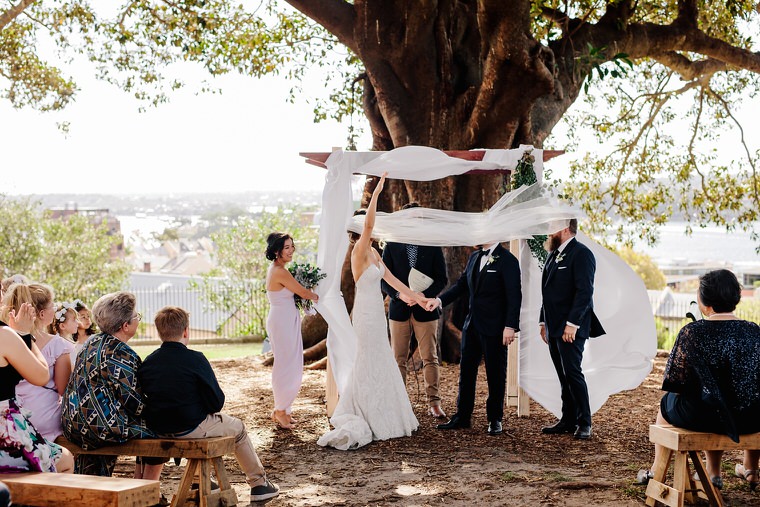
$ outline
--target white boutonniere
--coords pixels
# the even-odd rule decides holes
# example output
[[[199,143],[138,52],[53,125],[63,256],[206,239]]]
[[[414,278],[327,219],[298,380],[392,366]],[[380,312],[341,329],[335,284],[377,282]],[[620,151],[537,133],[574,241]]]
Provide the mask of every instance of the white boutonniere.
[[[490,265],[493,262],[498,259],[498,256],[494,255],[489,255],[486,262],[486,266]]]
[[[559,252],[555,258],[555,261],[558,265],[565,257],[565,253],[563,252]]]

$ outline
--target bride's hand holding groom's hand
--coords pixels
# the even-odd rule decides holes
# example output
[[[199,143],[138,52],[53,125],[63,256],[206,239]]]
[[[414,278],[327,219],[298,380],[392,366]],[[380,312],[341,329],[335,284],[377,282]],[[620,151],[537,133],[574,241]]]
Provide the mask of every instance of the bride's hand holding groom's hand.
[[[421,307],[426,308],[430,300],[424,296],[425,295],[420,292],[414,292],[414,301],[421,306]]]
[[[428,311],[432,311],[439,307],[439,299],[437,298],[430,298],[426,300],[428,301],[425,305],[425,309]]]
[[[417,304],[417,300],[413,299],[402,293],[400,293],[398,297],[405,303],[409,306],[413,306]]]

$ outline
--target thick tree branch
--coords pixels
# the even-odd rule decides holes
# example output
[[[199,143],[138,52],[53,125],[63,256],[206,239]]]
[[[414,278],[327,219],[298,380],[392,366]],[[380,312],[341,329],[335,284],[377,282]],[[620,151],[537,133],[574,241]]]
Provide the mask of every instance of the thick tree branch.
[[[405,88],[400,78],[388,62],[384,60],[365,59],[364,63],[367,70],[368,81],[373,87],[378,109],[382,117],[384,125],[391,136],[394,148],[418,143],[417,138],[418,133],[414,132],[407,119],[415,110],[410,94]]]
[[[596,41],[597,48],[602,45],[615,46],[617,51],[623,51],[629,54],[632,58],[655,57],[675,51],[696,53],[732,66],[760,73],[760,53],[754,52],[734,46],[722,40],[711,37],[696,28],[685,26],[678,18],[672,25],[659,25],[647,23],[629,25],[626,31],[622,32],[605,26],[597,25],[590,29],[590,38]],[[711,68],[712,63],[705,68]]]
[[[37,0],[21,0],[19,3],[7,10],[0,14],[0,31],[22,13],[25,9]]]
[[[377,99],[374,89],[366,74],[367,73],[363,73],[355,79],[363,81],[363,110],[370,125],[373,139],[372,150],[384,151],[392,149],[393,145],[392,139],[381,113],[378,108]]]
[[[547,73],[540,58],[535,58],[541,51],[541,45],[530,36],[530,9],[529,2],[519,1],[491,1],[478,2],[477,18],[480,30],[481,44],[482,80],[466,128],[467,143],[476,144],[485,142],[478,132],[486,130],[486,125],[490,126],[490,116],[496,104],[506,96],[503,92],[509,85],[514,85],[513,79],[519,73],[523,75],[526,82],[534,81],[536,85],[524,97],[525,103],[551,89],[552,83],[551,72]],[[517,120],[503,130],[516,132]],[[522,115],[515,109],[516,118]],[[543,86],[547,80],[549,86]],[[505,137],[496,135],[501,139]]]
[[[340,42],[356,53],[359,53],[357,47],[353,32],[356,16],[356,12],[353,5],[343,0],[287,0],[285,1],[321,25],[336,36]]]
[[[660,54],[651,55],[655,60],[679,74],[683,80],[692,80],[702,76],[712,75],[717,72],[724,71],[728,69],[727,65],[723,62],[712,58],[708,58],[703,60],[693,61],[681,54],[674,51],[668,51]]]
[[[696,0],[678,0],[678,13],[676,22],[690,28],[696,29],[698,25],[698,8]]]

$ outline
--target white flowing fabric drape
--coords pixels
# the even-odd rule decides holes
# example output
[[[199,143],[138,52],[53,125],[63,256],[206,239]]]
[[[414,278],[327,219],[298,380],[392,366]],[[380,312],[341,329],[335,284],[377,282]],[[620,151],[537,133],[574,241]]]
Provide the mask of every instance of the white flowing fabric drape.
[[[341,269],[348,249],[347,228],[360,233],[363,217],[352,217],[351,174],[356,173],[378,176],[387,171],[389,178],[422,181],[428,181],[465,173],[471,170],[514,169],[525,150],[532,150],[535,159],[534,168],[540,180],[543,169],[543,151],[525,147],[513,150],[487,150],[482,161],[465,161],[431,148],[412,146],[385,152],[333,152],[326,163],[328,169],[322,200],[318,257],[318,265],[327,276],[317,288],[320,298],[316,307],[328,324],[328,353],[339,394],[345,390],[356,352],[356,338],[340,290]],[[656,336],[653,318],[644,284],[633,271],[616,255],[579,233],[579,239],[595,253],[597,264],[594,303],[596,312],[607,332],[605,336],[589,340],[583,362],[593,412],[599,409],[611,394],[638,386],[650,371],[656,350]],[[538,234],[549,234],[565,227],[568,219],[583,215],[580,211],[564,204],[541,189],[539,184],[509,192],[485,213],[470,213],[414,208],[390,214],[378,213],[373,236],[390,241],[439,246],[471,245],[528,238]],[[522,240],[519,254],[522,276],[523,300],[521,315],[519,385],[535,400],[558,417],[561,412],[560,388],[547,348],[538,334],[538,315],[541,304],[541,272],[527,245]]]

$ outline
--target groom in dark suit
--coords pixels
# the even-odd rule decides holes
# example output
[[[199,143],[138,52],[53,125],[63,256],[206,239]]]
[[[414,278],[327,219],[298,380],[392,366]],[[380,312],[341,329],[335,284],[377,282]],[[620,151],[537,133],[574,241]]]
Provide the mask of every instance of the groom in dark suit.
[[[459,392],[457,402],[457,411],[448,422],[436,427],[444,430],[470,427],[470,419],[474,408],[477,373],[481,358],[485,359],[488,388],[488,398],[486,404],[489,435],[501,434],[506,381],[507,346],[514,340],[519,328],[519,319],[522,295],[519,264],[515,256],[496,242],[480,249],[469,257],[466,269],[457,282],[428,307],[446,306],[464,294],[469,296],[469,311],[462,328]]]
[[[542,276],[542,306],[540,314],[540,337],[548,344],[551,357],[561,385],[562,418],[552,426],[541,428],[544,434],[573,433],[576,439],[590,439],[592,433],[591,414],[587,387],[581,366],[586,339],[606,333],[593,311],[593,301],[594,279],[596,264],[594,255],[587,247],[576,240],[577,220],[572,218],[567,227],[551,235],[547,240],[550,253],[546,261]]]

